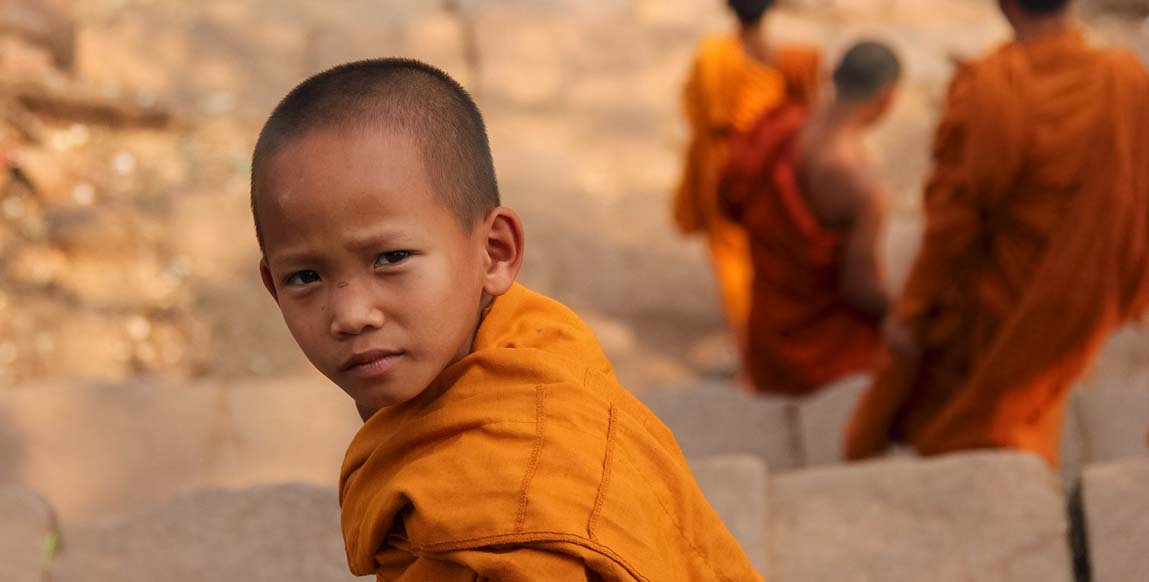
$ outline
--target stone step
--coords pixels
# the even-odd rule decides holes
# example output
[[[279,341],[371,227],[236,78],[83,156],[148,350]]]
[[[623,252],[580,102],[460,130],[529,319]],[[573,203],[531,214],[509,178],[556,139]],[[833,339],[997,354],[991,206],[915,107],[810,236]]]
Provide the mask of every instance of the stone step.
[[[1149,371],[1131,377],[1117,378],[1106,378],[1104,382],[1087,383],[1075,393],[1076,406],[1080,419],[1083,457],[1087,463],[1098,463],[1141,455],[1146,451],[1146,433],[1149,429]]]
[[[272,482],[303,481],[334,486],[347,444],[361,424],[350,400],[324,378],[309,376],[238,384],[214,383],[181,384],[143,381],[125,384],[54,383],[23,386],[0,391],[0,482],[15,482],[44,494],[66,524],[73,525],[105,520],[162,504],[176,496],[212,487],[240,487]]]
[[[725,454],[752,454],[764,459],[772,471],[784,471],[800,466],[802,454],[797,436],[797,407],[788,402],[767,400],[755,397],[724,384],[712,383],[684,389],[656,391],[642,394],[643,402],[673,431],[684,454],[690,459]]]
[[[780,582],[823,580],[870,582],[917,582],[1014,581],[1071,582],[1073,575],[1068,543],[1065,503],[1058,479],[1039,458],[1021,453],[1000,452],[959,455],[928,460],[893,459],[861,464],[796,471],[774,477],[770,494],[771,531],[770,580]]]
[[[56,582],[125,582],[231,580],[249,582],[344,582],[355,579],[348,571],[339,523],[339,509],[335,488],[285,484],[237,490],[209,490],[181,497],[159,507],[111,523],[65,531],[63,550],[51,568]]]
[[[1036,456],[1013,452],[983,452],[919,460],[906,458],[792,471],[771,477],[764,462],[753,455],[719,455],[692,459],[691,466],[701,489],[755,566],[772,581],[840,580],[850,582],[968,581],[1069,582],[1073,577],[1066,504],[1058,477]],[[349,580],[339,525],[339,511],[335,488],[291,483],[240,489],[205,489],[111,521],[64,528],[61,548],[49,571],[56,582],[81,582],[165,580],[326,581]],[[1140,459],[1086,467],[1083,500],[1093,581],[1106,582],[1142,580],[1149,571],[1149,487],[1149,456]],[[0,487],[0,557],[6,582],[42,581],[41,554],[45,536],[55,531],[51,508],[26,488]]]
[[[2,485],[0,489],[0,578],[6,582],[41,582],[44,578],[42,567],[42,552],[46,537],[56,532],[51,509],[39,495],[21,487],[12,485]]]
[[[1084,509],[1093,582],[1122,582],[1149,579],[1149,455],[1139,458],[1087,467],[1084,473],[1083,488]]]
[[[688,457],[736,453],[754,454],[766,460],[772,471],[779,472],[800,468],[841,463],[843,436],[857,401],[868,386],[870,376],[860,375],[840,381],[805,399],[792,399],[752,396],[729,384],[705,383],[678,389],[667,389],[640,394],[643,400],[675,434]],[[1138,456],[1146,450],[1146,433],[1149,429],[1149,375],[1143,374],[1128,378],[1111,375],[1099,379],[1087,379],[1072,395],[1067,406],[1061,440],[1062,476],[1068,485],[1080,479],[1081,468],[1088,464]]]
[[[719,455],[691,461],[691,468],[701,490],[724,523],[741,545],[753,565],[761,572],[765,572],[768,565],[768,550],[767,525],[769,521],[768,484],[768,470],[764,461],[753,455]]]

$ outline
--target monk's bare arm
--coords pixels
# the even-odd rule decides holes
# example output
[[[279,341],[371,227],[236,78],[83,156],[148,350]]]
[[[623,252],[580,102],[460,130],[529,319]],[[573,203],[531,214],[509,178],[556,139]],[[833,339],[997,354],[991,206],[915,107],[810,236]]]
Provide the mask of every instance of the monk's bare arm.
[[[842,185],[841,191],[844,215],[842,222],[845,226],[840,272],[841,291],[849,303],[860,311],[877,319],[884,318],[890,307],[891,297],[886,287],[884,267],[879,250],[879,243],[887,212],[889,195],[878,177],[868,168],[853,164],[838,169],[836,182]]]

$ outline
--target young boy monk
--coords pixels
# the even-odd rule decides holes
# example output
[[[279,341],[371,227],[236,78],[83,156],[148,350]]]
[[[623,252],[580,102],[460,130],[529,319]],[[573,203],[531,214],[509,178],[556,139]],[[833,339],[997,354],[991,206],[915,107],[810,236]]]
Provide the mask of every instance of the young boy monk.
[[[700,234],[705,238],[715,270],[725,312],[730,328],[740,343],[744,343],[746,321],[749,310],[752,272],[745,231],[724,217],[718,206],[716,192],[720,173],[726,162],[727,148],[736,135],[749,129],[762,113],[788,99],[808,104],[815,100],[820,71],[820,54],[815,50],[792,47],[778,47],[766,40],[765,16],[775,0],[728,0],[727,5],[738,19],[735,34],[710,37],[701,43],[685,85],[684,96],[685,114],[692,130],[680,183],[673,201],[673,214],[676,226],[684,234]]]
[[[745,227],[749,235],[754,274],[746,364],[756,390],[765,393],[802,397],[848,375],[873,369],[881,349],[880,326],[889,304],[878,247],[889,195],[867,155],[864,132],[885,115],[894,100],[901,69],[896,55],[884,45],[867,41],[850,48],[833,73],[835,97],[810,112],[798,103],[788,103],[769,111],[745,137],[734,144],[719,196],[730,218]]]
[[[982,448],[1011,448],[1032,452],[1056,467],[1063,414],[1070,390],[1114,329],[1146,310],[1149,298],[1149,75],[1132,53],[1092,48],[1075,26],[1069,0],[999,0],[1000,5],[1015,34],[1012,42],[959,70],[953,82],[934,146],[934,171],[925,193],[926,226],[921,250],[886,328],[895,356],[859,404],[849,428],[845,451],[851,460],[878,456],[892,443],[903,442],[925,456]]]
[[[523,262],[524,234],[518,215],[501,205],[487,135],[478,108],[462,87],[434,67],[408,60],[390,59],[345,64],[306,80],[282,100],[262,130],[253,158],[252,205],[263,256],[259,273],[309,361],[353,398],[365,423],[348,448],[340,479],[342,525],[351,572],[388,581],[680,581],[759,580],[741,549],[702,496],[669,430],[619,385],[593,334],[570,309],[514,283]]]

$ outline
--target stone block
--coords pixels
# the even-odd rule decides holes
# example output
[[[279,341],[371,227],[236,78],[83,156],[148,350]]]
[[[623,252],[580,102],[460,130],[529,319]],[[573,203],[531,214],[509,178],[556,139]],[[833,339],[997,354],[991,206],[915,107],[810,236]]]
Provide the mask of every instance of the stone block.
[[[772,471],[788,470],[799,466],[801,452],[798,440],[798,406],[790,402],[764,399],[747,394],[725,384],[706,384],[697,387],[656,391],[640,395],[645,403],[674,433],[686,457],[703,457],[713,455],[738,453],[755,455],[765,460]]]
[[[45,537],[54,532],[53,513],[43,499],[31,491],[12,485],[0,486],[0,552],[0,562],[1,578],[7,582],[39,582],[45,579],[41,567],[41,551]]]
[[[226,387],[226,417],[217,420],[209,449],[211,456],[210,471],[206,477],[211,486],[240,487],[283,481],[300,481],[332,485],[336,483],[347,446],[362,424],[352,400],[335,385],[317,374],[289,380],[277,379],[243,383]]]
[[[1087,467],[1084,473],[1083,496],[1093,578],[1094,582],[1120,582],[1149,579],[1149,475],[1149,457]]]
[[[10,470],[17,482],[42,493],[51,502],[66,522],[90,519],[140,508],[201,486],[207,459],[207,443],[212,429],[213,405],[218,392],[199,386],[186,387],[143,382],[130,384],[45,384],[20,386],[0,392],[0,417],[6,418],[11,428],[0,435],[0,446],[17,460]]]
[[[317,375],[231,385],[140,382],[121,384],[43,384],[17,387],[0,392],[0,466],[0,476],[44,493],[67,524],[89,524],[140,511],[205,487],[236,487],[284,481],[303,481],[334,485],[347,443],[361,424],[351,402],[342,392]]]
[[[1076,396],[1084,444],[1084,458],[1086,462],[1096,463],[1146,454],[1146,433],[1149,429],[1149,371],[1142,371],[1136,375],[1121,377],[1113,374],[1098,381],[1087,381]]]
[[[74,66],[76,25],[69,12],[67,4],[58,0],[0,0],[0,33],[12,34],[30,41],[49,50],[57,66],[69,71]]]
[[[1068,487],[1072,487],[1079,481],[1083,465],[1086,460],[1086,435],[1083,431],[1081,418],[1080,391],[1075,391],[1068,400],[1063,420],[1060,451],[1060,470],[1063,481]]]
[[[231,580],[250,582],[341,582],[354,579],[347,566],[339,522],[339,508],[335,488],[320,488],[296,483],[230,491],[222,490],[199,492],[109,524],[64,530],[64,548],[53,568],[54,579],[63,582],[115,582]]]
[[[768,471],[765,463],[758,457],[751,455],[720,455],[691,461],[691,468],[700,488],[727,527],[742,546],[753,565],[761,572],[766,572],[768,556],[767,528],[768,524]]]
[[[773,478],[770,499],[771,581],[792,582],[819,580],[891,582],[930,580],[936,582],[967,581],[1068,582],[1074,578],[1068,547],[1065,502],[1058,479],[1039,458],[1024,453],[996,452],[949,456],[925,461],[893,460],[793,472]]]
[[[869,385],[872,378],[868,375],[859,375],[839,381],[799,404],[799,408],[803,462],[805,466],[835,464],[843,461],[842,447],[846,427],[853,413],[857,401]]]

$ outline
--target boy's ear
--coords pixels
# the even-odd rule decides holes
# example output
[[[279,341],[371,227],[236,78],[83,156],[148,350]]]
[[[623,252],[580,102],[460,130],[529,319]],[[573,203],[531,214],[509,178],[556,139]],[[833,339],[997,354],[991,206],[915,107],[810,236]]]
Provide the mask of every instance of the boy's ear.
[[[485,258],[484,291],[489,296],[498,296],[507,292],[516,280],[522,266],[524,245],[524,233],[521,220],[513,210],[499,206],[488,215],[483,229],[486,233],[484,254]]]
[[[259,268],[261,279],[265,288],[276,302],[278,303],[278,297],[274,282],[266,258],[260,260]]]

